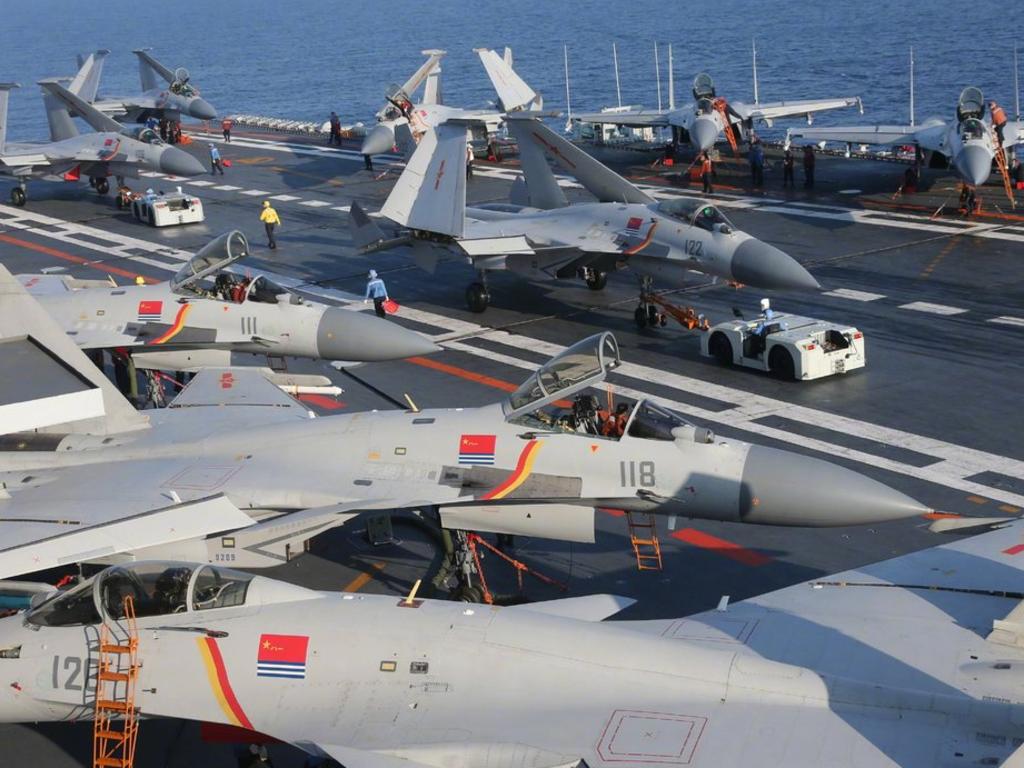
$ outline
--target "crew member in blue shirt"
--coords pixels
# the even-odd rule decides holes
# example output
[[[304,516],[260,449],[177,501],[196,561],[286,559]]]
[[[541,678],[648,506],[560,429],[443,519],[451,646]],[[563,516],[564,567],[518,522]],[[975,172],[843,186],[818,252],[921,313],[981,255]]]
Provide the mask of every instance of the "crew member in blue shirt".
[[[375,270],[371,269],[368,274],[368,280],[364,302],[365,303],[372,299],[374,303],[375,312],[378,317],[384,318],[387,315],[382,304],[389,299],[384,281],[380,278]]]

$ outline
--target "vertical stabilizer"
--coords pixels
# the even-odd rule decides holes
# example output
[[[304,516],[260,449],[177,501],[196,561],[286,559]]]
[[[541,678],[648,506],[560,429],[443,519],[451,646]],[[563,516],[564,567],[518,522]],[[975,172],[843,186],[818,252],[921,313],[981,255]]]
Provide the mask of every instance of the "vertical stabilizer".
[[[161,78],[169,85],[175,81],[174,73],[150,55],[149,49],[137,49],[132,52],[139,58],[140,78],[143,91],[159,89],[163,87],[160,83]]]
[[[62,86],[57,79],[46,79],[38,82],[46,91],[44,98],[54,98],[65,112],[72,111],[88,123],[94,130],[118,133],[124,128],[116,121],[100,112],[81,98]],[[53,129],[53,125],[51,121],[51,134]]]
[[[504,60],[493,50],[483,48],[476,50],[500,101],[502,112],[512,112],[540,108],[540,97],[511,67],[511,50],[507,48]]]
[[[525,190],[514,186],[509,200],[515,204],[522,204],[546,210],[565,207],[569,204],[548,162],[543,145],[535,137],[525,138],[525,133],[518,129],[520,123],[532,123],[533,121],[520,118],[508,119],[509,133],[516,137],[518,143]],[[524,190],[526,199],[521,199]]]
[[[424,95],[422,103],[427,104],[439,105],[443,104],[443,100],[441,84],[441,69],[438,65],[428,74],[424,88]]]
[[[79,56],[80,64],[78,72],[68,86],[69,91],[89,103],[95,102],[105,59],[111,51],[104,49],[91,53],[83,59]]]
[[[49,91],[43,91],[43,99],[48,121],[51,141],[58,142],[78,136],[79,132],[71,117],[69,110],[62,100]]]
[[[7,83],[0,83],[0,153],[4,152],[4,147],[6,142],[7,126],[8,106],[10,91],[15,88],[19,88],[21,84],[9,82]]]
[[[428,76],[435,68],[440,72],[440,62],[447,51],[430,49],[423,51],[423,54],[429,56],[427,60],[405,83],[402,87],[402,91],[410,97],[424,82]]]
[[[508,130],[517,141],[522,153],[528,143],[539,147],[563,169],[572,175],[592,194],[601,202],[614,202],[648,204],[654,202],[653,198],[570,142],[556,134],[535,118],[521,117],[507,120]]]
[[[448,121],[425,134],[381,210],[382,214],[396,223],[412,229],[459,237],[463,234],[465,218],[466,190],[467,124],[461,121]]]

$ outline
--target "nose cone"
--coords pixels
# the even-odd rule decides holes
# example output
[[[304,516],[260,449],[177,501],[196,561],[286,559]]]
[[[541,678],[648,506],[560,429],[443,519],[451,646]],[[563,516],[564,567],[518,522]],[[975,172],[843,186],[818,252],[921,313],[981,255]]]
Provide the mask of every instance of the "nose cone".
[[[164,148],[160,156],[160,170],[168,174],[178,176],[193,176],[205,174],[206,170],[202,163],[196,158],[184,150],[171,146]]]
[[[399,359],[436,352],[440,349],[424,336],[371,314],[335,308],[328,308],[321,319],[317,333],[317,346],[319,357],[328,360],[360,362],[374,362]]]
[[[692,145],[700,151],[706,151],[714,147],[720,128],[712,116],[702,116],[695,119],[689,130]]]
[[[980,144],[970,144],[962,148],[955,161],[956,169],[964,180],[969,184],[976,186],[983,185],[989,178],[994,157],[992,152],[986,147]]]
[[[390,152],[394,146],[395,142],[395,135],[392,127],[383,123],[378,123],[364,138],[360,152],[365,155],[375,155]]]
[[[747,523],[824,527],[870,524],[917,516],[931,511],[920,503],[900,492],[856,472],[819,459],[761,446],[752,446],[746,458],[742,474],[740,497],[740,519]]]
[[[200,120],[211,120],[217,117],[216,111],[206,100],[197,97],[192,99],[189,104],[188,113],[193,117]]]
[[[735,280],[743,284],[758,288],[784,290],[817,290],[821,288],[817,280],[795,259],[779,249],[755,238],[750,238],[740,243],[732,255],[731,271]]]

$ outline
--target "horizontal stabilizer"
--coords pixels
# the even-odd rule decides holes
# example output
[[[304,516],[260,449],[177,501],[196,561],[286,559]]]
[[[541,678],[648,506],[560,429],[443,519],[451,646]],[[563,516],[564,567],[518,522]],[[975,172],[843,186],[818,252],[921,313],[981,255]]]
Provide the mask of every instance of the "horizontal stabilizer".
[[[507,123],[510,132],[516,139],[522,153],[524,145],[530,144],[539,147],[564,170],[572,175],[592,194],[601,202],[613,202],[647,204],[655,202],[653,198],[570,142],[555,133],[535,118],[509,116]],[[528,176],[527,185],[531,184]]]
[[[636,599],[608,594],[598,594],[585,596],[553,600],[514,606],[506,610],[523,611],[523,610],[585,621],[598,622],[616,614],[636,603]]]
[[[398,224],[412,229],[459,237],[463,234],[465,214],[466,184],[467,126],[460,122],[447,122],[426,133],[383,206],[381,213]]]
[[[222,495],[218,495],[147,511],[70,531],[63,529],[59,535],[31,537],[33,531],[47,529],[41,523],[21,528],[22,537],[12,538],[14,524],[8,524],[3,548],[0,552],[0,579],[59,566],[106,558],[116,554],[176,541],[180,541],[245,527],[252,524],[253,520]]]
[[[349,227],[353,242],[358,248],[365,248],[379,243],[385,239],[384,233],[356,201],[352,202],[349,213]]]
[[[980,533],[984,529],[997,527],[1008,523],[1007,518],[1003,517],[998,518],[970,517],[943,517],[936,520],[929,525],[929,531],[936,533],[964,533],[970,531]]]
[[[205,368],[198,373],[170,404],[170,409],[231,406],[235,407],[254,406],[262,409],[273,408],[282,413],[288,413],[297,418],[311,418],[311,412],[299,402],[284,392],[269,378],[274,375],[268,368]]]
[[[102,373],[69,338],[56,322],[6,269],[0,264],[0,354],[10,358],[0,368],[0,399],[5,415],[0,417],[0,434],[61,425],[61,431],[112,434],[148,426],[148,419],[133,408]]]

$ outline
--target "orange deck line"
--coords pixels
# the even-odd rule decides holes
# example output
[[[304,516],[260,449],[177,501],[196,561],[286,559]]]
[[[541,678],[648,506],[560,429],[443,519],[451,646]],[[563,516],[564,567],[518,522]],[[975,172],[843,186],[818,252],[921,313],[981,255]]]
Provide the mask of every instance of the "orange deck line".
[[[672,537],[680,541],[704,549],[709,550],[740,563],[752,567],[758,567],[771,563],[773,559],[756,551],[748,549],[737,544],[691,528],[687,528],[671,533]]]
[[[104,272],[130,278],[134,280],[139,274],[118,267],[80,257],[64,251],[18,238],[5,234],[0,234],[0,242],[4,242],[18,246],[74,263],[91,267]],[[144,278],[147,283],[155,283],[160,281],[150,278]]]

